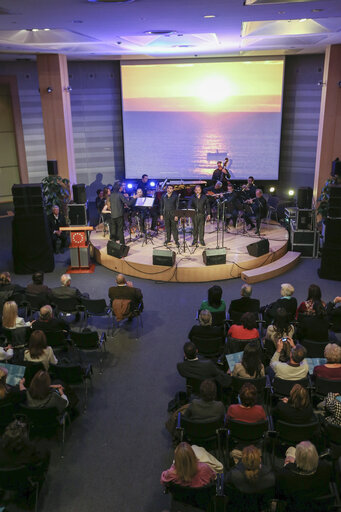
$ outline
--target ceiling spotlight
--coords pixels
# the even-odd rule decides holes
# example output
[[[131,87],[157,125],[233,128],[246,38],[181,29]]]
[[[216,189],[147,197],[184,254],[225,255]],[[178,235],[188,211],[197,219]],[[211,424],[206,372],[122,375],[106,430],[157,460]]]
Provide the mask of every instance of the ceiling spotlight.
[[[303,18],[298,21],[300,22],[304,22],[308,20],[305,18]]]
[[[150,31],[146,31],[143,33],[147,35],[151,35],[168,36],[173,35],[177,33],[177,31],[171,30],[148,30]]]
[[[272,185],[269,189],[270,194],[271,193],[274,193],[275,191],[275,187],[273,186]]]
[[[49,87],[47,87],[46,92],[48,93],[52,93],[53,92],[53,88]]]
[[[204,15],[203,17],[206,19],[213,18],[217,17],[214,15]]]
[[[295,195],[295,191],[293,189],[289,189],[288,194],[290,197],[294,196]]]
[[[50,31],[52,29],[48,28],[45,28],[42,30],[46,31]]]
[[[37,32],[40,30],[38,28],[34,28],[33,27],[32,32]]]
[[[64,87],[64,90],[67,92],[71,92],[72,91],[72,87],[71,86],[68,86]]]

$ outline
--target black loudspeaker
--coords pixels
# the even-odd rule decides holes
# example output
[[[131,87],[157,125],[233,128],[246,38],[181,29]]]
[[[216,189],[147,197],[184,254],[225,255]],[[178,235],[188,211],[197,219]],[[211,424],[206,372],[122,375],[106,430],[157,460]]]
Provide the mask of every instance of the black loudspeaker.
[[[341,218],[326,218],[325,223],[324,247],[325,248],[331,246],[334,248],[341,248]]]
[[[50,176],[54,176],[58,175],[58,165],[56,160],[48,160],[47,163],[48,175]]]
[[[341,249],[340,245],[336,246],[330,245],[323,247],[321,261],[321,266],[318,272],[320,278],[335,280],[341,281],[341,267],[340,263],[341,253]]]
[[[332,163],[332,169],[331,174],[333,177],[341,175],[341,162],[338,157]]]
[[[73,198],[75,203],[80,204],[85,204],[87,200],[86,197],[86,195],[85,184],[76,184],[72,186],[73,192]]]
[[[69,204],[68,207],[68,216],[70,223],[71,226],[82,226],[87,225],[87,216],[86,205],[84,204]]]
[[[328,208],[328,216],[331,217],[335,217],[340,218],[341,216],[341,186],[339,185],[333,185],[331,186],[330,187],[329,197]]]
[[[15,273],[20,274],[31,274],[37,271],[50,272],[54,271],[54,258],[52,245],[48,228],[47,218],[45,214],[41,215],[33,215],[22,217],[15,216],[12,223],[12,249],[14,269]]]
[[[224,248],[220,248],[218,249],[207,249],[203,251],[202,255],[204,264],[208,266],[212,265],[225,264],[226,264],[226,249]]]
[[[20,217],[39,214],[42,215],[44,214],[44,209],[42,191],[42,184],[26,184],[24,185],[12,185],[12,194],[13,198],[14,210],[15,215]]]
[[[269,252],[269,240],[264,238],[257,242],[250,244],[246,247],[248,254],[255,257],[259,257]]]
[[[117,243],[111,240],[109,240],[107,244],[107,254],[115,257],[120,259],[127,256],[129,252],[130,247],[129,246]]]
[[[167,266],[171,267],[175,264],[176,256],[175,252],[174,251],[158,249],[153,249],[153,265]]]
[[[297,229],[300,230],[312,230],[313,228],[313,212],[311,211],[298,211]]]
[[[39,183],[35,184],[16,184],[12,186],[12,192],[13,198],[22,198],[26,200],[30,200],[28,199],[32,197],[38,196],[42,199],[42,185]]]
[[[300,209],[311,209],[312,207],[312,199],[313,191],[311,187],[302,187],[297,190],[297,207]]]

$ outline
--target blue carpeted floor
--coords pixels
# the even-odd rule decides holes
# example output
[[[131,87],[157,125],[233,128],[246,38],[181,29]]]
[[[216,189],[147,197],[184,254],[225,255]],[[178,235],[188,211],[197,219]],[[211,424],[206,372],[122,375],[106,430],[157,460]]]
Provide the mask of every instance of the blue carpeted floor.
[[[135,323],[122,329],[120,333],[107,343],[108,354],[103,375],[96,371],[93,380],[94,386],[89,395],[88,411],[75,420],[68,432],[64,459],[60,459],[58,451],[54,450],[41,508],[42,512],[91,512],[97,510],[104,512],[159,512],[168,508],[169,498],[163,495],[159,480],[161,471],[169,466],[172,460],[172,450],[169,436],[163,427],[167,416],[167,404],[177,390],[184,389],[184,381],[177,375],[176,364],[182,357],[182,347],[187,338],[187,334],[194,321],[197,308],[210,284],[157,283],[133,278],[134,285],[143,289],[145,308],[143,315],[144,328],[140,339],[136,340]],[[320,284],[325,301],[341,294],[341,282],[320,280],[317,274],[319,260],[303,259],[294,269],[275,279],[254,285],[253,296],[260,299],[263,305],[278,297],[281,282],[291,282],[296,290],[295,295],[299,302],[305,299],[309,283]],[[107,298],[107,290],[116,278],[114,273],[97,265],[94,274],[72,276],[72,284],[95,298]],[[0,219],[0,270],[12,271],[10,231],[10,219]],[[68,254],[56,256],[56,267],[54,273],[46,275],[45,282],[51,287],[58,286],[59,276],[66,270]],[[242,282],[239,278],[218,283],[222,286],[224,299],[228,303],[233,298],[238,298]],[[24,285],[30,281],[30,276],[13,275],[13,281]],[[105,321],[94,323],[100,328],[105,328]]]

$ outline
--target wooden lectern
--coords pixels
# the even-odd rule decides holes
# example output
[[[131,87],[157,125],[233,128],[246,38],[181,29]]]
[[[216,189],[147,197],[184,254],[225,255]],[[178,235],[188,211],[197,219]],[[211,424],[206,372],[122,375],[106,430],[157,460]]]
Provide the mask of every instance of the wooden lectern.
[[[94,272],[95,264],[90,264],[90,260],[88,236],[89,232],[93,230],[93,226],[71,226],[67,227],[61,227],[60,230],[66,232],[70,232],[70,254],[71,264],[67,271],[69,273],[90,273]]]

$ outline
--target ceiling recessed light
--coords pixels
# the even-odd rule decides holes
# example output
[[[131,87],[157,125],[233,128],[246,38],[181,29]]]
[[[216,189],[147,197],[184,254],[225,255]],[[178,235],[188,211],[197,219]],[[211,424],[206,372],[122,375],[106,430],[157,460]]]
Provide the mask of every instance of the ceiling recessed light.
[[[32,32],[37,32],[40,30],[38,28],[34,28],[33,27]]]
[[[214,15],[204,15],[205,20],[206,19],[213,18],[217,17]]]
[[[150,31],[145,31],[144,34],[149,35],[162,35],[166,36],[173,35],[177,33],[177,31],[171,30],[148,30]]]
[[[50,31],[52,29],[48,28],[45,28],[42,30],[46,31]]]
[[[304,22],[308,20],[305,18],[303,18],[298,21],[300,22]]]

